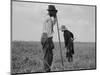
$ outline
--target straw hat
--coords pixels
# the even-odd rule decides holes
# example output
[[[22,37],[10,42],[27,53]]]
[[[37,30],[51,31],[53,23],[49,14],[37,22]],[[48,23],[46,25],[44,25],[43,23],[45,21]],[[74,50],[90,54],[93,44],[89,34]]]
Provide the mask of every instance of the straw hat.
[[[54,5],[48,5],[48,9],[46,10],[51,11],[56,11],[57,13],[57,11]]]
[[[60,29],[61,30],[67,30],[66,26],[64,25],[62,25]]]

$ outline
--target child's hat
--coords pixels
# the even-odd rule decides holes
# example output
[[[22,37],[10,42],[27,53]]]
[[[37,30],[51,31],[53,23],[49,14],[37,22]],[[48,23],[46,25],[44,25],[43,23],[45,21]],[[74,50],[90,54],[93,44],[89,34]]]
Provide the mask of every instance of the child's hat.
[[[64,25],[62,25],[60,29],[61,30],[67,30],[66,26]]]

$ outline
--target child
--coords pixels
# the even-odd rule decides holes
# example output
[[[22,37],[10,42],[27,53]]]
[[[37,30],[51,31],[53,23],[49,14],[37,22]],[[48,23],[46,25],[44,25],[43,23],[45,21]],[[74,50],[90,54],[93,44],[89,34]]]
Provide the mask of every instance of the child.
[[[61,26],[61,30],[63,33],[64,39],[65,47],[67,51],[66,52],[66,58],[68,58],[68,62],[72,62],[73,60],[74,48],[73,43],[74,37],[73,33],[68,30],[65,25],[63,25]]]

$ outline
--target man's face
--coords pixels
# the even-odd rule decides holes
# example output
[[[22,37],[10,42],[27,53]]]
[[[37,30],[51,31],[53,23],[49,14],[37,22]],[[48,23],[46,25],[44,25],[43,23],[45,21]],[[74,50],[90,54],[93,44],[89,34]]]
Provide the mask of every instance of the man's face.
[[[56,16],[56,13],[58,12],[54,11],[49,11],[49,15],[52,16]]]

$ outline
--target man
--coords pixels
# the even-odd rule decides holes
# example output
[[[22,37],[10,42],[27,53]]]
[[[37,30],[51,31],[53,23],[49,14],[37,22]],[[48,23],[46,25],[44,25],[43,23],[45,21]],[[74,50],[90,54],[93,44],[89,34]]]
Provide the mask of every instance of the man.
[[[67,48],[66,54],[66,58],[68,58],[68,62],[72,62],[73,60],[74,48],[73,43],[74,37],[73,33],[68,30],[65,25],[63,25],[61,26],[61,30],[63,33],[65,46],[66,50]]]
[[[44,68],[46,72],[50,72],[52,70],[50,68],[52,64],[53,56],[53,51],[52,51],[54,48],[54,44],[52,40],[53,38],[53,31],[54,33],[53,28],[57,20],[56,17],[57,11],[54,5],[49,5],[48,8],[48,14],[43,26],[43,31],[41,39],[42,49],[43,47],[44,59]]]

